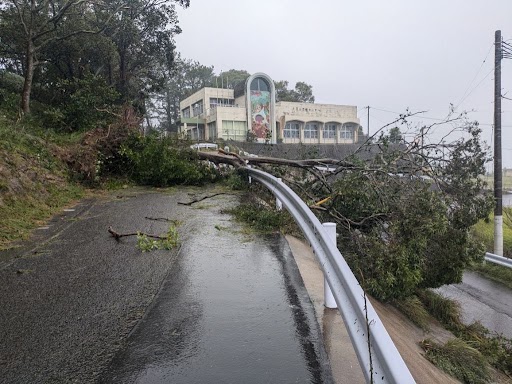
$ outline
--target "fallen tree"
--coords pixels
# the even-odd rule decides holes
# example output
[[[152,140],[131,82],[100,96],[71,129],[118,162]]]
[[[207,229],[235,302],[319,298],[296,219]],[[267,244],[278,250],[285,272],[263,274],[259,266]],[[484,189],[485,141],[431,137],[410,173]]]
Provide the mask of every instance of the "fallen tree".
[[[488,218],[494,200],[483,192],[484,182],[480,177],[484,172],[484,165],[488,159],[486,149],[480,141],[480,130],[476,122],[470,122],[462,115],[426,126],[414,127],[408,120],[414,114],[406,113],[384,128],[392,127],[391,134],[385,134],[384,129],[378,132],[351,155],[342,159],[322,159],[292,160],[263,157],[244,157],[223,152],[215,153],[198,152],[199,158],[218,164],[229,164],[241,172],[248,165],[261,168],[279,177],[307,202],[322,221],[335,221],[338,225],[338,246],[362,285],[371,294],[380,299],[386,300],[409,296],[419,288],[433,287],[461,281],[463,271],[470,263],[483,257],[483,249],[469,234],[469,228],[481,219]]]

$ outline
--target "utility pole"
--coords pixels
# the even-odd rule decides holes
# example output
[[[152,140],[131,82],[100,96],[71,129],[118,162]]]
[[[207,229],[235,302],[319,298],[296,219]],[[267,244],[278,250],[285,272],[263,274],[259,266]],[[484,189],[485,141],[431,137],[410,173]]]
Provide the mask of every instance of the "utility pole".
[[[502,49],[502,43],[501,30],[495,31],[495,63],[494,86],[494,195],[495,199],[494,220],[494,253],[503,257],[503,227],[502,204],[502,160],[501,125],[501,71]]]

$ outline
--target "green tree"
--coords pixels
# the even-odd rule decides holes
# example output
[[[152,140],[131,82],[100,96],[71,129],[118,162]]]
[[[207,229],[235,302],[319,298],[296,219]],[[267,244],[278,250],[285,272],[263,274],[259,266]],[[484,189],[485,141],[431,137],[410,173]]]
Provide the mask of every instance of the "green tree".
[[[1,61],[6,68],[25,77],[21,105],[24,113],[30,112],[30,100],[34,79],[38,77],[41,84],[53,84],[58,79],[82,78],[90,73],[104,77],[108,84],[114,84],[125,102],[133,103],[143,113],[145,94],[162,87],[165,77],[162,67],[172,68],[174,53],[173,36],[180,32],[177,22],[175,3],[188,7],[189,0],[162,1],[142,0],[121,0],[106,2],[90,0],[0,0],[0,34],[2,38],[0,46]],[[87,33],[91,40],[79,37]]]
[[[290,93],[289,89],[288,91],[288,86],[289,82],[284,80],[280,80],[282,81],[274,81],[276,93],[276,101],[293,101],[295,100],[291,100]]]
[[[297,82],[295,86],[295,88],[294,92],[297,96],[297,101],[302,102],[310,103],[314,103],[315,99],[313,95],[312,86],[304,82]]]
[[[177,132],[177,128],[176,123],[179,117],[180,111],[179,102],[202,88],[211,85],[215,76],[214,75],[213,67],[208,67],[203,65],[196,61],[183,59],[178,55],[171,71],[169,71],[162,91],[154,94],[151,98],[151,105],[149,112],[153,118],[159,119],[160,130],[165,130],[171,132]]]
[[[293,90],[288,89],[288,81],[283,80],[275,82],[276,94],[276,101],[303,102],[314,103],[315,99],[313,95],[312,86],[304,82],[297,82]]]
[[[114,43],[118,52],[119,64],[115,72],[117,88],[125,101],[138,103],[141,93],[146,94],[162,89],[166,78],[166,73],[172,69],[175,50],[173,37],[181,31],[177,24],[177,16],[175,8],[175,2],[185,7],[189,6],[189,0],[160,1],[146,0],[124,0],[121,11],[117,13],[117,17],[111,20],[104,32]],[[116,11],[116,4],[112,2],[110,12]]]
[[[213,78],[211,86],[214,87],[221,87],[230,89],[234,89],[238,84],[243,83],[251,76],[246,70],[239,70],[232,69],[221,73]]]
[[[90,24],[73,24],[78,14],[83,20],[90,16],[94,1],[82,0],[69,0],[65,1],[53,0],[2,0],[0,4],[0,30],[2,38],[1,47],[1,54],[4,61],[9,63],[11,68],[17,69],[24,78],[24,84],[21,96],[21,108],[24,113],[30,113],[30,100],[36,68],[45,62],[44,50],[52,43],[57,41],[61,42],[79,34],[96,33],[100,30],[91,28]],[[107,22],[115,11],[104,20]]]
[[[399,143],[402,139],[402,135],[400,129],[397,127],[393,127],[389,132],[389,141],[392,143]]]

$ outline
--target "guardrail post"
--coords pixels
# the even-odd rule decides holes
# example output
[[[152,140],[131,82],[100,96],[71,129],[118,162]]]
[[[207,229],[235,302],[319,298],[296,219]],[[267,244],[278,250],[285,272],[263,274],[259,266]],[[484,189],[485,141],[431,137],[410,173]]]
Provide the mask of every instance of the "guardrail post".
[[[337,308],[337,304],[335,300],[332,292],[324,275],[324,303],[325,307],[334,309]],[[337,246],[336,241],[336,223],[331,222],[327,222],[322,224],[327,235],[329,239],[333,242],[335,246]]]
[[[279,211],[283,210],[282,209],[283,204],[282,204],[281,200],[279,200],[276,196],[276,209]],[[276,179],[280,182],[282,182],[282,178],[278,178]]]

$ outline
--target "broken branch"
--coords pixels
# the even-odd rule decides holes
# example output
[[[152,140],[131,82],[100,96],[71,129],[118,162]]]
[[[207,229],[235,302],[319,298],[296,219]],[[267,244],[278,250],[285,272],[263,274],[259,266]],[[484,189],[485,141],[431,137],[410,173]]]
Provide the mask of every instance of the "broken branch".
[[[122,234],[115,231],[112,229],[111,225],[108,229],[108,231],[118,242],[121,237],[136,236],[146,236],[146,237],[158,239],[163,240],[167,239],[167,237],[158,235],[149,234],[142,232],[128,233]]]
[[[223,195],[227,193],[217,193],[210,195],[205,196],[201,198],[195,199],[189,202],[179,202],[176,204],[190,206],[195,203],[202,201],[206,199],[214,197],[218,195]]]

